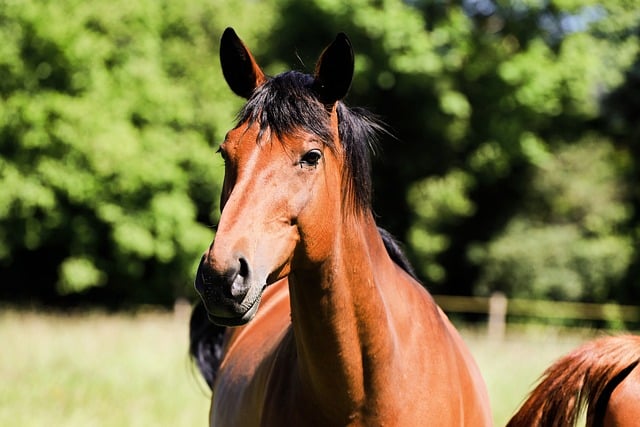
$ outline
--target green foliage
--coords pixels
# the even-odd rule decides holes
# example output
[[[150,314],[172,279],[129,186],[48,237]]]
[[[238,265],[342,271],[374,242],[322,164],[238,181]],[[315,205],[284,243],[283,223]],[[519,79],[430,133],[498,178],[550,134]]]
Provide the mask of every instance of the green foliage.
[[[2,40],[0,68],[3,77],[0,83],[0,181],[0,262],[6,271],[2,286],[11,286],[23,272],[17,270],[22,259],[40,260],[32,268],[50,270],[42,276],[63,295],[102,285],[133,300],[166,302],[189,291],[195,264],[213,236],[209,226],[215,222],[216,203],[222,176],[222,163],[213,155],[213,148],[231,125],[239,103],[227,89],[217,63],[217,40],[231,12],[231,2],[192,2],[186,7],[163,1],[127,2],[21,1],[3,3],[0,13]],[[246,6],[241,10],[260,15],[267,26],[269,13]]]
[[[223,82],[217,59],[218,40],[225,26],[234,26],[269,74],[293,68],[311,72],[321,49],[340,31],[347,32],[356,50],[356,74],[346,103],[366,107],[385,120],[397,138],[387,138],[374,169],[375,209],[381,224],[409,242],[409,254],[434,292],[483,293],[500,288],[519,294],[598,300],[631,295],[640,266],[640,196],[632,189],[638,180],[637,107],[640,7],[627,0],[598,1],[521,1],[445,2],[429,0],[400,1],[274,0],[264,2],[196,1],[187,5],[161,1],[101,3],[96,2],[18,0],[3,3],[0,9],[0,181],[0,295],[39,293],[68,294],[101,288],[134,301],[165,301],[188,291],[196,262],[211,238],[223,166],[213,154],[241,104]],[[25,271],[38,290],[22,286]],[[548,247],[558,248],[560,254],[549,256]]]
[[[544,168],[563,144],[583,145],[585,133],[593,132],[601,111],[599,107],[603,94],[621,82],[638,49],[638,39],[630,36],[639,20],[628,18],[627,12],[636,17],[639,9],[617,1],[602,5],[596,2],[465,2],[456,5],[428,0],[405,2],[389,0],[379,2],[318,0],[303,2],[280,0],[282,11],[275,36],[269,40],[266,57],[274,60],[274,64],[295,63],[294,51],[309,72],[321,47],[338,31],[347,31],[356,49],[356,75],[347,102],[368,107],[389,122],[398,139],[383,142],[383,159],[375,165],[376,210],[383,226],[408,239],[410,252],[421,273],[436,292],[472,293],[486,291],[489,272],[469,254],[502,238],[514,220],[542,207],[530,204],[530,193],[541,194],[541,189],[531,188],[531,176]],[[592,227],[614,227],[618,237],[629,224],[628,206],[618,202],[611,213],[602,214],[602,204],[592,203],[583,207]],[[622,251],[616,271],[609,279],[619,281],[629,263],[629,239],[613,240]],[[590,243],[574,257],[598,264],[612,244],[607,240],[598,252]],[[582,179],[571,170],[562,178],[579,186]],[[533,231],[557,224],[553,222],[526,223]],[[611,188],[598,187],[590,189],[595,201]],[[608,180],[617,190],[624,180],[617,178]],[[564,216],[562,223],[573,221],[572,216]],[[577,236],[582,236],[583,225],[579,223]],[[562,203],[549,200],[559,210]],[[608,235],[601,229],[597,235],[603,238]]]
[[[437,175],[420,179],[410,186],[407,200],[415,216],[409,228],[409,241],[425,277],[449,291],[485,293],[493,289],[501,289],[517,295],[577,299],[605,300],[616,295],[615,289],[627,274],[634,250],[632,240],[627,234],[631,216],[620,163],[607,142],[587,137],[600,113],[601,94],[622,81],[624,71],[640,48],[636,37],[620,37],[620,30],[637,27],[640,20],[620,22],[621,11],[615,1],[604,6],[565,2],[552,9],[546,3],[534,2],[516,5],[497,1],[490,11],[475,10],[468,4],[466,20],[475,24],[466,33],[468,48],[451,47],[463,52],[462,66],[449,68],[446,77],[455,93],[461,93],[469,108],[447,108],[447,97],[440,95],[439,110],[431,115],[446,119],[436,136],[455,149],[455,155]],[[441,182],[455,182],[462,174],[467,185],[449,185],[445,191],[415,191],[419,188],[441,187]],[[435,20],[430,35],[438,33],[441,22]],[[433,205],[449,206],[433,216]],[[562,255],[550,254],[549,247],[555,247]],[[464,200],[464,210],[453,208]],[[465,281],[474,284],[464,291]],[[425,1],[425,10],[434,4]],[[450,27],[452,21],[442,19]]]
[[[474,213],[475,206],[468,196],[468,192],[472,185],[472,179],[470,175],[456,169],[444,177],[430,177],[414,184],[409,190],[408,195],[409,201],[416,209],[416,220],[410,229],[409,240],[417,254],[423,261],[421,265],[423,274],[429,281],[437,283],[443,281],[446,277],[446,272],[436,263],[436,255],[446,250],[450,243],[450,237],[445,233],[439,231],[439,227],[446,222],[450,224],[455,224],[468,217]]]
[[[630,210],[625,202],[624,185],[622,181],[623,169],[619,167],[613,147],[604,141],[588,140],[579,144],[563,147],[537,170],[532,178],[531,189],[524,204],[525,209],[511,220],[503,232],[488,244],[471,247],[468,256],[482,268],[476,292],[484,294],[499,290],[512,296],[587,301],[606,301],[613,297],[630,264],[633,248],[631,237],[620,233],[630,216]]]

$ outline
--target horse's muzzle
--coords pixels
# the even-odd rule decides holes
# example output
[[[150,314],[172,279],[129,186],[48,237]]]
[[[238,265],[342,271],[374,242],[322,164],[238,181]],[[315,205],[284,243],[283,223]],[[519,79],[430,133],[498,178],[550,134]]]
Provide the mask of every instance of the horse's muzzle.
[[[244,258],[238,257],[234,266],[222,272],[216,271],[207,260],[204,255],[199,264],[195,280],[195,287],[205,306],[211,321],[217,324],[225,326],[238,326],[246,323],[254,317],[258,307],[264,287],[252,281],[249,266]]]

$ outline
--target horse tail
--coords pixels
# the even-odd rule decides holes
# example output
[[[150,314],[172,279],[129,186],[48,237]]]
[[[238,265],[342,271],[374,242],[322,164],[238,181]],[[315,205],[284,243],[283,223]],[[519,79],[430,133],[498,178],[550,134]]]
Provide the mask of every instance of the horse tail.
[[[586,427],[601,425],[611,393],[640,362],[640,336],[623,335],[600,338],[587,343],[558,360],[545,371],[540,382],[507,425],[507,427],[524,427],[539,426],[560,427],[573,426],[584,408],[587,408]]]
[[[189,330],[190,334],[190,341],[189,352],[199,371],[204,378],[210,389],[212,390],[222,358],[223,344],[226,327],[216,325],[209,320],[207,314],[206,309],[202,301],[198,301],[192,311]]]

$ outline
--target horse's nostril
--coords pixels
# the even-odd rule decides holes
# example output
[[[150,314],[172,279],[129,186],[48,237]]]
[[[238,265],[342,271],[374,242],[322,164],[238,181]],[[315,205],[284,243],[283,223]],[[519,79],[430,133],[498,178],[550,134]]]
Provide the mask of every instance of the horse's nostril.
[[[229,276],[230,282],[228,291],[231,297],[237,300],[242,300],[246,295],[248,291],[250,283],[250,268],[247,259],[239,255],[237,259],[237,263],[232,275]]]
[[[243,278],[247,278],[249,275],[249,267],[247,262],[243,257],[239,258],[239,269],[238,274]]]

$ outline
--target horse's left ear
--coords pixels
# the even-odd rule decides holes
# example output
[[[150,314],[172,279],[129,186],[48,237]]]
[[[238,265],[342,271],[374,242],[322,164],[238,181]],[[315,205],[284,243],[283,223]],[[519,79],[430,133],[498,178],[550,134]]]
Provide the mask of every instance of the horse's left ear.
[[[320,57],[316,66],[314,88],[318,94],[321,101],[327,105],[332,105],[346,95],[348,91],[353,77],[354,67],[354,56],[352,46],[347,36],[343,33],[339,33],[336,38],[323,52]]]
[[[220,58],[223,74],[230,88],[238,95],[247,99],[251,96],[255,88],[266,82],[266,77],[248,49],[240,39],[232,28],[228,27],[224,32],[221,39],[220,48]]]

